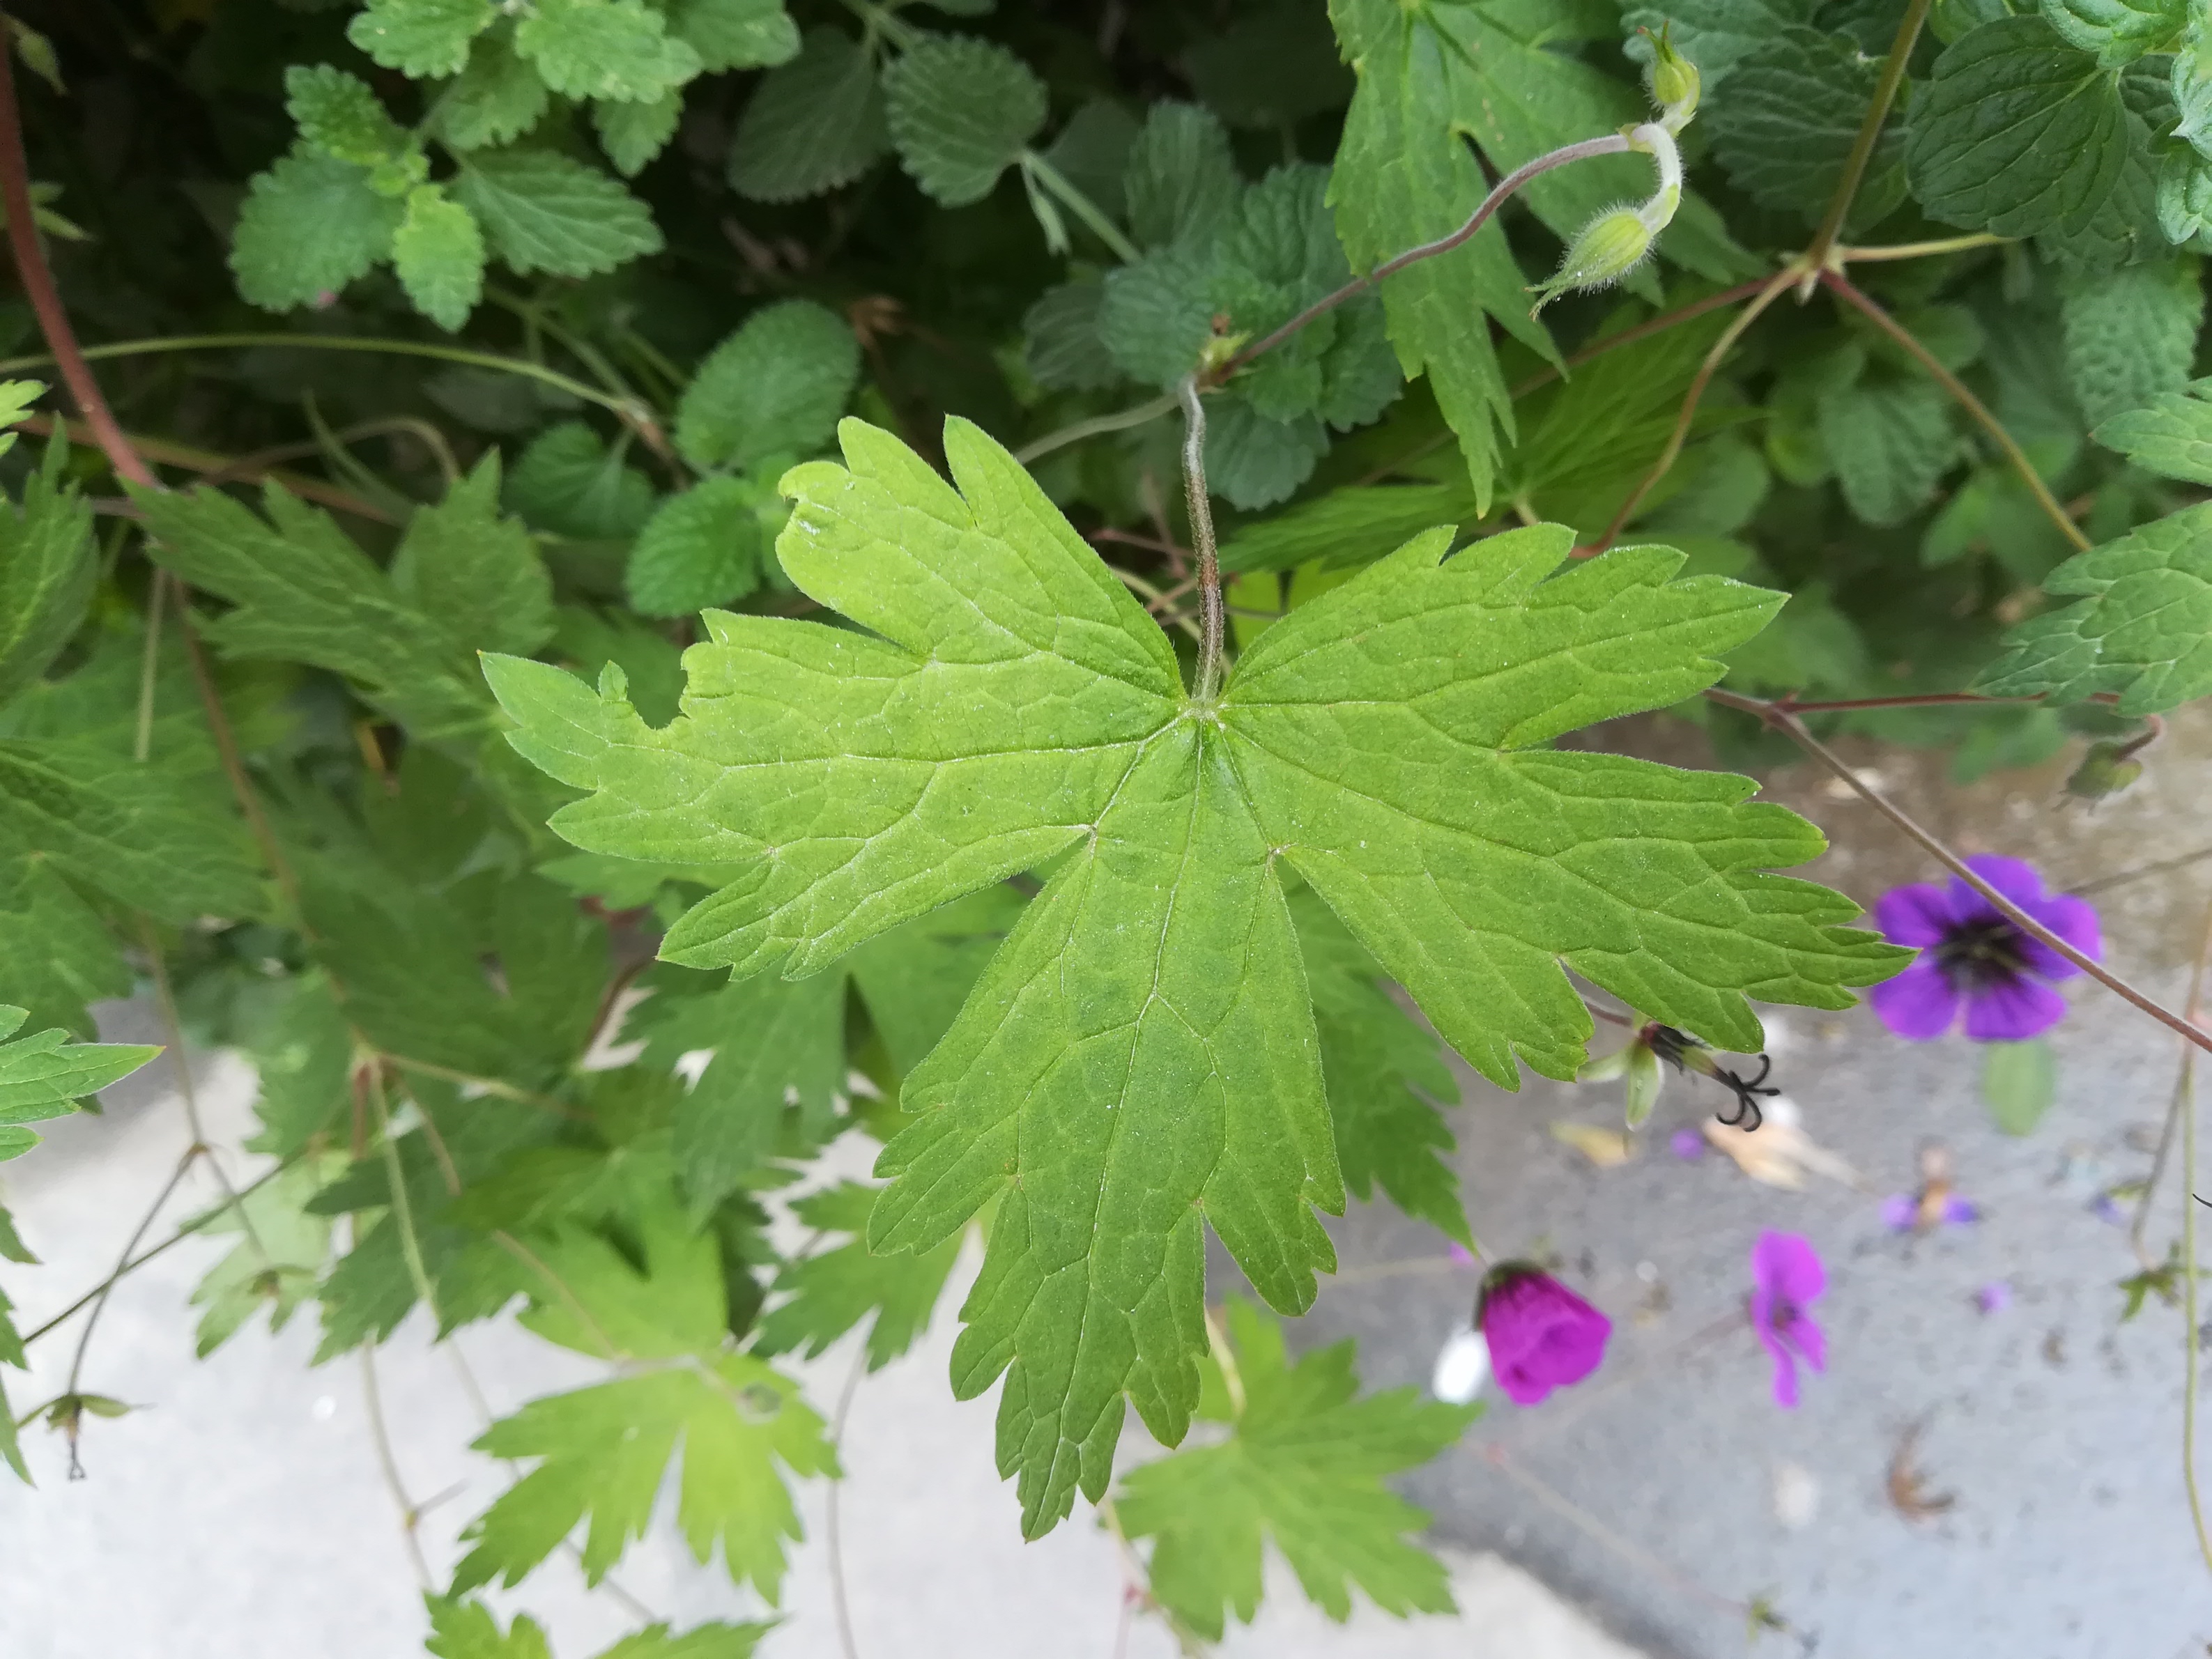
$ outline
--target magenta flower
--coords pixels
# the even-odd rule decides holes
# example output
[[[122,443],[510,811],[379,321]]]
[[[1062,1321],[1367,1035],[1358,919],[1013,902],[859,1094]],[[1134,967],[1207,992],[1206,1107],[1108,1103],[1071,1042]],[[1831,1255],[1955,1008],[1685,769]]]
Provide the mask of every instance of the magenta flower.
[[[1876,922],[1890,942],[1919,948],[1920,957],[1898,975],[1872,988],[1869,996],[1879,1018],[1896,1036],[1915,1041],[1935,1038],[1953,1027],[1963,1000],[1967,1038],[1978,1042],[2015,1042],[2033,1037],[2057,1022],[2064,1013],[2064,1000],[2045,981],[2067,978],[2081,971],[2048,945],[2027,935],[1962,880],[1954,878],[1947,888],[1917,883],[1892,890],[1876,904]],[[2101,957],[2100,928],[2094,908],[2076,895],[2045,894],[2039,875],[2023,860],[1979,854],[1966,860],[1970,868],[2025,912],[2093,959]]]
[[[1752,1252],[1751,1264],[1754,1285],[1749,1304],[1750,1320],[1775,1362],[1773,1390],[1778,1405],[1793,1410],[1799,1401],[1797,1361],[1800,1357],[1815,1371],[1825,1370],[1825,1335],[1807,1309],[1826,1291],[1826,1270],[1815,1249],[1804,1237],[1767,1230],[1761,1234]]]
[[[1509,1398],[1523,1406],[1538,1403],[1556,1389],[1582,1381],[1600,1365],[1612,1328],[1610,1319],[1557,1279],[1524,1263],[1509,1263],[1492,1273],[1486,1282],[1476,1319],[1489,1347],[1494,1376]]]

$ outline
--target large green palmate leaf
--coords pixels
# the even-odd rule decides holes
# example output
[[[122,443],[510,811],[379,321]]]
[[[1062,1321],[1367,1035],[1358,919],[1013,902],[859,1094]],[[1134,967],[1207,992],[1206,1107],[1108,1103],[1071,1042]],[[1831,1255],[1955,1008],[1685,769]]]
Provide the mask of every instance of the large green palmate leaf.
[[[1007,453],[969,422],[948,422],[945,449],[957,491],[887,433],[848,420],[842,465],[811,462],[784,478],[797,504],[778,552],[800,588],[866,629],[709,612],[679,719],[652,729],[605,677],[599,692],[544,664],[487,659],[521,753],[590,796],[555,815],[555,829],[587,851],[743,871],[670,930],[662,953],[684,964],[809,975],[895,925],[1027,868],[1050,872],[939,1047],[906,1079],[901,1104],[919,1120],[885,1150],[871,1247],[930,1250],[1000,1198],[954,1363],[956,1389],[976,1395],[1004,1371],[999,1450],[1035,1535],[1106,1485],[1126,1396],[1167,1443],[1186,1430],[1203,1352],[1203,1220],[1273,1306],[1303,1310],[1334,1255],[1314,1212],[1343,1202],[1310,994],[1278,863],[1290,865],[1477,1069],[1512,1088],[1520,1059],[1548,1077],[1572,1076],[1592,1026],[1565,967],[1660,1019],[1736,1052],[1760,1044],[1746,996],[1838,1008],[1905,954],[1842,926],[1856,908],[1827,890],[1765,872],[1819,854],[1819,833],[1780,806],[1747,804],[1748,781],[1540,746],[1580,725],[1689,696],[1722,672],[1717,655],[1758,631],[1780,597],[1717,577],[1669,583],[1682,556],[1664,548],[1622,549],[1554,578],[1573,533],[1546,526],[1496,537],[1446,562],[1451,531],[1431,532],[1270,628],[1211,703],[1186,695],[1171,645]]]

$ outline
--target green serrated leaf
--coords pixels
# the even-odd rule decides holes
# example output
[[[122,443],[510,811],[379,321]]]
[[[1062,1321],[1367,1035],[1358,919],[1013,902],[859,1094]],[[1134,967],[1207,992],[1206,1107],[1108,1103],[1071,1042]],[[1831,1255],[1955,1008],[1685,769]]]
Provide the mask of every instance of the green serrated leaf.
[[[425,1649],[437,1659],[551,1659],[550,1649],[540,1627],[528,1615],[516,1614],[507,1632],[501,1632],[492,1612],[480,1602],[427,1594],[423,1598],[432,1628]]]
[[[2169,88],[2178,117],[2171,137],[2192,146],[2201,155],[2212,160],[2212,17],[2202,7],[2191,7],[2180,45],[2172,59],[2169,72]]]
[[[708,71],[776,66],[793,59],[800,51],[800,37],[781,0],[672,0],[668,15],[669,33],[694,49]]]
[[[1898,524],[1928,503],[1942,477],[1960,459],[1960,446],[1952,423],[1952,404],[1941,387],[1923,379],[1896,380],[1869,377],[1823,392],[1817,404],[1820,434],[1849,507],[1864,522],[1881,527]]]
[[[459,330],[481,298],[486,254],[483,234],[470,210],[448,198],[441,185],[422,185],[409,194],[404,218],[394,234],[392,252],[396,273],[416,307],[449,332]]]
[[[37,1143],[38,1136],[20,1126],[70,1115],[77,1109],[77,1103],[131,1074],[162,1051],[157,1047],[70,1042],[68,1033],[57,1028],[0,1042],[0,1161],[19,1156]],[[20,1007],[0,1007],[0,1035],[11,1034],[21,1028],[27,1012]]]
[[[2160,70],[2166,59],[2142,60],[2118,71],[2118,87],[2124,112],[2124,159],[2118,178],[2086,218],[2055,226],[2036,236],[2037,249],[2069,274],[2107,272],[2131,262],[2166,254],[2158,210],[2158,149],[2164,146],[2154,135],[2169,126],[2174,118],[2167,76]]]
[[[288,981],[283,1001],[246,1047],[259,1086],[255,1109],[262,1129],[247,1145],[249,1150],[285,1159],[301,1152],[337,1120],[342,1108],[349,1105],[356,1039],[328,981],[319,973],[307,973]]]
[[[2160,396],[2148,407],[2132,410],[2109,418],[2095,429],[2096,441],[2128,457],[2137,467],[2185,482],[2212,485],[2212,404],[2205,400],[2212,382],[2198,381],[2186,395],[2176,392]]]
[[[106,923],[40,853],[0,850],[0,936],[9,940],[9,950],[0,958],[0,1004],[27,1007],[34,1029],[60,1025],[82,1036],[97,1033],[88,1005],[104,999],[128,997],[133,988],[133,976]]]
[[[42,471],[31,473],[23,483],[21,506],[0,505],[0,705],[40,679],[83,623],[99,569],[91,532],[91,508],[76,489]]]
[[[2007,653],[1981,676],[1976,689],[1997,696],[2046,696],[2054,703],[2075,702],[2099,693],[2116,694],[2119,714],[2136,716],[2165,711],[2212,691],[2212,504],[2187,507],[2065,562],[2043,583],[2054,598],[2085,596],[2083,601],[2033,617],[2006,635]]]
[[[394,157],[408,147],[408,136],[391,118],[372,88],[357,77],[327,64],[293,65],[285,70],[286,106],[303,140],[337,159],[369,167]]]
[[[1473,491],[1463,484],[1352,485],[1312,497],[1267,519],[1239,526],[1222,548],[1222,564],[1227,571],[1290,570],[1322,559],[1349,565],[1370,563],[1394,550],[1425,528],[1475,519],[1478,510]]]
[[[864,1320],[871,1322],[866,1344],[868,1370],[876,1370],[906,1352],[927,1326],[961,1247],[958,1234],[927,1252],[885,1255],[872,1254],[866,1242],[867,1218],[880,1188],[854,1182],[843,1182],[796,1200],[792,1210],[802,1224],[818,1231],[847,1235],[842,1243],[821,1248],[784,1267],[773,1289],[786,1298],[768,1311],[758,1324],[756,1351],[772,1356],[798,1350],[806,1358],[817,1358]]]
[[[1913,192],[1929,216],[1964,228],[2015,237],[2086,227],[2120,179],[2130,155],[2129,115],[2115,76],[2063,41],[2039,15],[2001,18],[1974,29],[1943,52],[1927,86],[1912,101],[1906,162]]]
[[[1211,112],[1189,103],[1162,102],[1153,105],[1130,147],[1124,166],[1123,191],[1130,228],[1139,246],[1152,248],[1206,243],[1226,228],[1243,189],[1224,128]]]
[[[2187,383],[2205,303],[2198,259],[2186,256],[2124,267],[2104,277],[2073,279],[2061,288],[2067,367],[2075,396],[2089,423],[2094,427],[2181,391]]]
[[[1217,259],[1182,244],[1156,249],[1135,263],[1107,273],[1097,323],[1103,348],[1119,368],[1131,378],[1158,386],[1172,386],[1194,371],[1212,333],[1213,296],[1221,275]]]
[[[1095,279],[1065,283],[1049,289],[1030,307],[1023,319],[1025,361],[1032,375],[1043,386],[1073,391],[1100,391],[1120,382],[1124,374],[1103,339],[1100,319],[1106,292],[1103,283]]]
[[[1765,207],[1801,213],[1809,222],[1819,220],[1840,180],[1879,79],[1880,64],[1861,54],[1849,40],[1831,30],[1793,26],[1761,42],[1735,64],[1725,97],[1712,97],[1705,106],[1717,154],[1734,183]],[[1853,218],[1869,223],[1901,199],[1905,185],[1901,170],[1905,136],[1900,122],[1888,121],[1869,162]]]
[[[2042,15],[2068,44],[2095,55],[2100,66],[2117,69],[2151,52],[2169,51],[2180,36],[2188,9],[2187,0],[2042,0]]]
[[[531,524],[553,534],[582,540],[624,540],[637,534],[653,513],[656,498],[649,478],[623,463],[626,445],[610,449],[586,422],[568,420],[544,429],[526,449],[508,480],[505,494],[507,506]]]
[[[760,201],[787,202],[821,193],[858,178],[891,148],[873,53],[833,27],[810,28],[796,58],[769,70],[751,95],[734,135],[727,169],[728,181],[740,194]]]
[[[2212,163],[2194,150],[2176,146],[2159,160],[2154,200],[2160,230],[2169,242],[2198,253],[2212,252]]]
[[[439,100],[434,110],[438,130],[446,143],[457,151],[510,142],[534,127],[548,106],[550,94],[535,69],[514,52],[512,27],[503,24],[477,37],[471,46],[466,65]]]
[[[1208,415],[1208,481],[1213,492],[1242,509],[1255,510],[1286,500],[1308,478],[1329,445],[1322,419],[1309,413],[1285,422],[1264,416],[1245,398],[1222,398]]]
[[[423,615],[442,637],[450,658],[471,665],[482,650],[531,653],[549,641],[555,630],[552,585],[532,538],[520,521],[501,515],[501,472],[498,451],[489,449],[471,471],[451,486],[443,502],[416,510],[390,565],[389,577],[394,594]]]
[[[963,37],[929,38],[901,55],[883,76],[883,89],[887,125],[905,169],[927,194],[947,207],[981,201],[1044,125],[1048,104],[1045,85],[1022,61],[1001,46]]]
[[[661,151],[676,133],[684,106],[681,94],[672,89],[659,100],[647,102],[599,102],[593,108],[593,124],[602,145],[618,173],[626,177],[635,176]]]
[[[458,74],[464,66],[471,40],[500,15],[492,0],[368,0],[367,8],[349,24],[348,39],[380,64],[416,78]]]
[[[733,1581],[751,1582],[771,1604],[777,1601],[785,1569],[787,1543],[801,1534],[785,1475],[836,1474],[836,1461],[819,1417],[801,1401],[796,1385],[748,1354],[723,1354],[533,1401],[479,1437],[475,1448],[495,1457],[542,1459],[535,1469],[491,1505],[465,1534],[473,1547],[454,1571],[453,1587],[459,1592],[493,1581],[517,1583],[586,1518],[590,1523],[580,1558],[587,1583],[597,1583],[646,1527],[666,1468],[683,1443],[676,1520],[697,1559],[707,1564],[719,1547]]]
[[[656,1624],[626,1636],[600,1655],[598,1659],[749,1659],[760,1642],[774,1626],[761,1622],[741,1625],[717,1622],[696,1626],[683,1633],[671,1633],[666,1625]]]
[[[225,1342],[263,1307],[268,1310],[270,1331],[280,1331],[301,1304],[313,1296],[329,1252],[331,1225],[328,1218],[307,1212],[306,1204],[344,1162],[342,1157],[305,1160],[278,1173],[234,1204],[227,1203],[191,1224],[202,1235],[238,1234],[237,1244],[204,1275],[189,1299],[193,1305],[205,1307],[197,1330],[196,1355],[203,1359]]]
[[[252,180],[234,232],[229,261],[241,295],[252,304],[278,312],[324,302],[387,256],[404,211],[400,203],[372,189],[369,169],[302,145]]]
[[[1229,1352],[1208,1363],[1212,1415],[1231,1425],[1222,1443],[1176,1453],[1130,1472],[1115,1498],[1115,1513],[1131,1540],[1153,1539],[1146,1579],[1153,1596],[1204,1638],[1220,1641],[1230,1614],[1249,1624],[1261,1600],[1264,1551],[1270,1541],[1288,1562],[1308,1597],[1339,1623],[1350,1617],[1354,1585],[1383,1610],[1396,1615],[1455,1611],[1444,1565],[1412,1540],[1430,1518],[1392,1492],[1385,1479],[1424,1464],[1455,1442],[1480,1409],[1425,1401],[1410,1388],[1358,1398],[1352,1344],[1345,1341],[1290,1364],[1279,1326],[1242,1299],[1227,1304]],[[1237,1382],[1228,1385],[1220,1374],[1232,1358]]]
[[[685,617],[710,607],[730,604],[754,590],[760,581],[763,536],[757,512],[759,489],[748,481],[733,477],[710,478],[663,501],[638,535],[624,572],[624,590],[631,608],[642,615],[665,617]]]
[[[2005,1133],[2019,1136],[2032,1133],[2056,1100],[2057,1059],[2047,1041],[2033,1039],[2023,1042],[1999,1042],[1983,1044],[1982,1093],[1995,1123]]]
[[[570,277],[593,275],[662,249],[662,236],[644,204],[603,173],[551,151],[515,149],[466,155],[453,185],[459,200],[477,216],[494,251],[519,275],[540,270]]]
[[[514,51],[532,63],[551,92],[574,99],[654,103],[702,70],[700,56],[681,40],[668,39],[664,13],[638,0],[538,0],[516,25]]]
[[[1478,1070],[1510,1087],[1521,1059],[1547,1076],[1571,1076],[1591,1028],[1563,964],[1654,1017],[1740,1053],[1760,1042],[1745,995],[1837,1008],[1906,958],[1845,922],[1856,908],[1823,889],[1765,873],[1819,854],[1819,834],[1780,807],[1746,804],[1749,781],[1534,746],[1585,723],[1686,697],[1720,673],[1716,654],[1758,631],[1779,597],[1714,577],[1668,583],[1681,556],[1661,548],[1622,549],[1553,578],[1574,538],[1554,526],[1494,536],[1443,563],[1449,532],[1431,533],[1271,626],[1212,705],[1189,702],[1169,640],[1001,447],[964,421],[945,429],[953,487],[888,434],[850,420],[841,429],[848,465],[807,464],[784,479],[797,504],[778,551],[800,588],[869,631],[710,612],[708,641],[688,653],[686,712],[655,731],[619,695],[517,658],[487,663],[525,757],[591,796],[555,815],[557,832],[587,851],[743,867],[743,876],[674,924],[662,954],[686,965],[811,976],[886,929],[1021,870],[1053,868],[944,1041],[906,1080],[900,1103],[917,1121],[885,1150],[872,1249],[934,1249],[994,1198],[1000,1206],[954,1364],[957,1389],[973,1395],[1004,1371],[1000,1444],[1033,1535],[1106,1486],[1124,1392],[1159,1439],[1179,1439],[1196,1395],[1206,1222],[1271,1304],[1302,1309],[1333,1255],[1313,1212],[1342,1202],[1310,1002],[1275,860],[1290,864]]]
[[[684,458],[698,467],[749,467],[776,454],[810,454],[826,444],[852,392],[859,371],[859,346],[850,326],[833,312],[811,301],[787,301],[757,311],[702,362],[678,404],[674,440]]]

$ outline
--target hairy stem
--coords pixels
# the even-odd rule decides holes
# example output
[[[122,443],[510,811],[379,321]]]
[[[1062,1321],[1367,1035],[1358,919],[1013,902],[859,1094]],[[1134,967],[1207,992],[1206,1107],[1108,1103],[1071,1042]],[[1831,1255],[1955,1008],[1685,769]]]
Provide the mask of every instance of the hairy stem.
[[[1883,64],[1875,94],[1856,137],[1843,173],[1806,256],[1806,279],[1808,288],[1812,274],[1822,270],[1843,228],[1905,72],[1908,61],[1930,9],[1932,0],[1910,0]]]
[[[1948,392],[1996,444],[2048,518],[2077,550],[2087,551],[2094,545],[2049,489],[2024,452],[1984,404],[1909,331],[1895,321],[1884,308],[1837,270],[1821,270],[1818,280],[1864,315],[1918,362],[1923,369]]]
[[[2110,990],[2199,1047],[2212,1049],[2212,1034],[2173,1013],[2040,922],[1972,871],[1958,854],[1869,785],[1853,768],[1810,732],[1796,715],[1776,703],[1710,687],[1704,694],[1710,701],[1753,714],[1784,733],[1966,884],[1976,890],[2014,925],[2045,945]]]
[[[1195,375],[1185,377],[1177,392],[1187,419],[1182,462],[1192,538],[1199,564],[1198,586],[1201,605],[1200,646],[1194,702],[1210,708],[1218,691],[1222,676],[1225,635],[1225,617],[1220,585],[1217,547],[1205,467],[1206,417]]]
[[[1766,281],[1709,350],[1689,386],[1674,428],[1659,458],[1639,482],[1595,543],[1573,550],[1577,557],[1594,556],[1613,545],[1644,498],[1674,465],[1686,441],[1702,396],[1724,359],[1756,319],[1781,296],[1795,278],[1795,268],[1788,268]]]
[[[1215,385],[1333,309],[1377,285],[1385,278],[1415,263],[1450,252],[1472,239],[1515,192],[1547,171],[1584,159],[1630,152],[1632,144],[1627,135],[1617,133],[1572,143],[1535,158],[1501,179],[1460,228],[1443,237],[1401,252],[1311,305],[1261,339],[1243,348],[1213,373],[1209,382]]]

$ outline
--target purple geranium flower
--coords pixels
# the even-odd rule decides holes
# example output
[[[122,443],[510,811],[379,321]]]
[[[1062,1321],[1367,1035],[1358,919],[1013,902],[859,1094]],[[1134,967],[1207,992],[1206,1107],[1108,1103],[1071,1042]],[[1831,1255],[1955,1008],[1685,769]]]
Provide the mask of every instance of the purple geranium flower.
[[[2021,1041],[2037,1036],[2063,1018],[2064,1000],[2046,981],[2068,978],[2081,970],[2048,945],[2027,935],[1963,880],[1954,878],[1947,888],[1917,883],[1890,890],[1875,907],[1878,926],[1891,942],[1921,949],[1914,963],[1869,993],[1876,1013],[1893,1033],[1912,1041],[1932,1039],[1953,1027],[1963,1000],[1967,1037],[1977,1042]],[[1966,860],[1974,872],[2030,915],[2091,958],[2101,958],[2100,929],[2094,908],[2076,895],[2045,894],[2039,874],[2023,860],[1979,854]]]
[[[1510,1263],[1496,1270],[1486,1281],[1476,1319],[1489,1348],[1494,1376],[1508,1397],[1523,1406],[1539,1403],[1555,1389],[1578,1382],[1599,1367],[1612,1327],[1607,1317],[1557,1279],[1526,1264]]]
[[[1773,1392],[1778,1405],[1794,1409],[1799,1400],[1797,1360],[1801,1356],[1814,1371],[1825,1370],[1825,1334],[1806,1310],[1826,1291],[1825,1268],[1817,1253],[1806,1237],[1770,1231],[1762,1231],[1751,1255],[1754,1286],[1748,1308],[1756,1333],[1775,1362]]]

